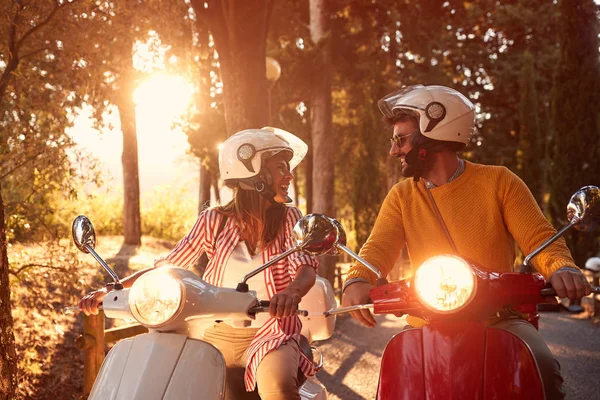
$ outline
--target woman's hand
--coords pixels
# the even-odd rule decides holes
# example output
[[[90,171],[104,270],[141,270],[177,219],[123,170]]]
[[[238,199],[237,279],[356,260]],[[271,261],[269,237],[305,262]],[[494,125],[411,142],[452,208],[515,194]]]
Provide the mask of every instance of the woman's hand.
[[[295,315],[302,296],[300,292],[290,285],[289,287],[274,295],[270,300],[269,312],[270,316],[279,319]]]
[[[80,301],[78,305],[79,309],[87,316],[92,315],[97,315],[99,311],[98,309],[100,304],[103,300],[107,293],[107,288],[103,288],[96,291],[91,292],[84,296]]]

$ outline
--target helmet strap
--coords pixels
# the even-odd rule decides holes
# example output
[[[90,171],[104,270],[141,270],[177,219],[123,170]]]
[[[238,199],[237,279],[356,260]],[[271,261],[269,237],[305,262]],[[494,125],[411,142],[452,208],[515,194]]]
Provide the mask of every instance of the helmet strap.
[[[272,205],[276,205],[281,204],[275,201],[276,192],[272,188],[272,182],[273,182],[271,174],[266,170],[263,169],[259,174],[252,177],[243,179],[239,181],[239,187],[244,190],[254,190],[260,194],[264,198],[269,201]],[[294,202],[288,195],[285,204]]]
[[[427,157],[428,151],[427,147],[421,145],[417,147],[412,148],[406,155],[406,162],[414,166],[414,171],[413,178],[415,182],[419,180],[424,170]]]

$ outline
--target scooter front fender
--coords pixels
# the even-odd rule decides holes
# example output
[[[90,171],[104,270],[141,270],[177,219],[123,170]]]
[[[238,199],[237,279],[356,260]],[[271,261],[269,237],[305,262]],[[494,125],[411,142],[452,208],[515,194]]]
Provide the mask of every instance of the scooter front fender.
[[[152,332],[121,341],[114,346],[107,356],[96,379],[89,398],[93,400],[155,400],[163,399],[175,400],[200,398],[209,400],[223,399],[225,388],[225,362],[221,353],[212,345],[200,340],[191,339],[184,335]]]
[[[382,400],[401,399],[423,400],[478,399],[543,400],[544,393],[537,364],[528,346],[518,337],[507,331],[485,326],[479,323],[433,323],[420,329],[411,329],[403,331],[392,338],[386,347],[382,359],[377,398]]]

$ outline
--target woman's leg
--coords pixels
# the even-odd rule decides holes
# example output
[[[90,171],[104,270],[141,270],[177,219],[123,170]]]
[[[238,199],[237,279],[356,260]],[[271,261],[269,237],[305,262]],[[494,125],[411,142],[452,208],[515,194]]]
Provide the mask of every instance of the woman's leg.
[[[226,364],[226,391],[225,400],[254,399],[258,400],[258,394],[246,392],[244,378],[246,359],[246,351],[256,333],[257,329],[235,328],[223,323],[220,323],[206,330],[204,334],[204,340],[218,348],[224,356]]]
[[[259,394],[262,400],[300,400],[298,376],[299,358],[299,346],[293,339],[276,349],[270,352],[263,358],[258,367],[257,374],[257,382]]]

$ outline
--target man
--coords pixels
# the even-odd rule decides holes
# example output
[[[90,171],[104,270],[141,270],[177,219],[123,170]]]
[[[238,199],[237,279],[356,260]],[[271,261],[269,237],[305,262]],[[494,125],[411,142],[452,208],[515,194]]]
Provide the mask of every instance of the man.
[[[491,271],[508,272],[512,270],[515,258],[514,241],[527,254],[537,247],[556,232],[545,218],[524,182],[506,168],[498,166],[486,166],[465,161],[456,154],[469,143],[474,125],[475,107],[465,96],[448,87],[415,85],[390,94],[379,101],[379,107],[389,125],[393,126],[390,155],[400,159],[404,177],[413,177],[395,185],[385,199],[369,238],[359,253],[386,276],[398,258],[402,248],[406,245],[413,270],[431,256],[442,254],[456,254]],[[574,263],[564,240],[560,239],[548,247],[533,260],[533,264],[551,284],[560,297],[579,298],[591,292],[591,287],[584,276]],[[498,321],[496,326],[511,331],[529,344],[540,369],[547,398],[564,398],[560,368],[535,328],[521,319]],[[343,306],[369,303],[369,291],[374,287],[376,276],[363,266],[355,265],[350,269],[343,287]],[[377,323],[368,309],[352,312],[353,317],[366,326],[373,327]],[[411,326],[422,326],[426,321],[410,316],[406,319]]]

